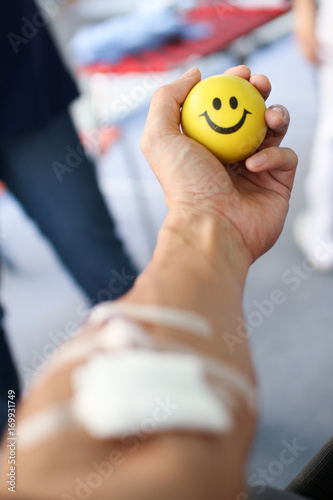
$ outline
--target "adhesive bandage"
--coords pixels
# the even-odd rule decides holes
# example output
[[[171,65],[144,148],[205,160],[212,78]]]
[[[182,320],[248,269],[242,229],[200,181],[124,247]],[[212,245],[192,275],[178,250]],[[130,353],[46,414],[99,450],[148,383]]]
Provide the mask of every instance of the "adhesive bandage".
[[[135,321],[171,326],[205,338],[213,333],[208,321],[194,313],[177,309],[133,304],[106,303],[95,308],[88,323],[96,328],[96,333],[80,342],[76,341],[60,352],[55,366],[58,368],[73,361],[80,361],[71,374],[73,397],[55,409],[61,421],[68,427],[71,423],[82,426],[92,437],[103,439],[120,438],[146,428],[146,432],[156,433],[174,430],[189,430],[216,434],[228,431],[233,426],[234,412],[240,400],[245,400],[251,412],[256,408],[256,392],[249,380],[230,366],[190,349],[185,345],[159,339]],[[21,445],[29,445],[39,439],[37,423],[42,418],[37,414],[22,424],[20,429]],[[47,434],[62,432],[54,413],[45,409],[43,413],[44,423],[43,440]],[[29,439],[25,442],[24,435],[29,429]]]
[[[74,392],[73,409],[76,417],[92,436],[101,438],[122,436],[127,433],[135,433],[135,429],[140,429],[147,419],[153,419],[155,431],[164,431],[172,429],[198,430],[215,433],[231,429],[232,417],[228,405],[222,404],[219,395],[215,394],[212,386],[206,379],[204,363],[198,356],[175,353],[160,352],[143,349],[137,349],[118,353],[106,353],[97,355],[74,372]],[[169,409],[162,411],[162,404]]]

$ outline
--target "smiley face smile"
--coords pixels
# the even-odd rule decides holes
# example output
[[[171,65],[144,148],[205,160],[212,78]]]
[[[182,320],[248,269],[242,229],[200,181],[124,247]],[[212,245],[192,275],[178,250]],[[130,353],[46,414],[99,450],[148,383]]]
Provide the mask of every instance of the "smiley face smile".
[[[207,111],[206,111],[200,115],[199,116],[199,117],[204,116],[207,122],[211,129],[218,133],[223,134],[231,134],[238,131],[243,125],[245,122],[247,114],[252,114],[252,113],[245,109],[244,110],[242,117],[239,122],[234,125],[230,127],[224,128],[226,127],[221,127],[214,123],[209,116]]]

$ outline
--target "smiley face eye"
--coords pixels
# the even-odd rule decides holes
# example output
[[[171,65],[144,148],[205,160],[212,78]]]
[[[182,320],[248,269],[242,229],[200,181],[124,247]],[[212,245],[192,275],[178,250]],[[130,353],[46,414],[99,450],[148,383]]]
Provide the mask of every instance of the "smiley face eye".
[[[218,98],[214,98],[213,103],[212,103],[215,110],[219,110],[221,108],[222,104],[220,99]]]
[[[234,97],[231,97],[229,102],[232,109],[236,109],[238,106],[238,102],[237,98],[233,96]]]

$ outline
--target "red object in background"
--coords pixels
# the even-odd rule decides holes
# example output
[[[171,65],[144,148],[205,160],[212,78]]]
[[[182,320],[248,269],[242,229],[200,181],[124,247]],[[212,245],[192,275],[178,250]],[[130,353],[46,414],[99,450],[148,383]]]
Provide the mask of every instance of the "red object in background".
[[[244,9],[232,6],[224,2],[215,2],[211,4],[202,4],[187,12],[185,18],[190,24],[205,22],[210,26],[210,35],[194,40],[182,40],[172,43],[168,43],[156,49],[146,50],[125,57],[117,63],[112,64],[105,62],[96,63],[91,65],[80,67],[77,71],[92,73],[112,73],[123,74],[131,72],[150,72],[166,71],[186,64],[188,59],[202,57],[226,48],[231,42],[290,10],[288,6],[277,8],[262,8]]]

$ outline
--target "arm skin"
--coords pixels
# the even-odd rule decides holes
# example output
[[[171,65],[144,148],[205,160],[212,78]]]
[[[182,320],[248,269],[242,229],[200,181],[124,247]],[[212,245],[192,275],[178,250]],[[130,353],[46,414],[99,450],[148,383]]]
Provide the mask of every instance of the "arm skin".
[[[316,36],[316,27],[315,25],[317,9],[315,0],[293,0],[293,5],[295,17],[295,34],[303,54],[309,61],[315,64],[319,64],[320,61],[318,55],[318,44]]]
[[[142,149],[164,190],[169,212],[160,232],[156,248],[151,261],[130,292],[120,300],[126,302],[174,306],[197,312],[210,320],[215,334],[209,339],[200,339],[176,329],[146,324],[152,335],[175,339],[234,367],[255,382],[255,374],[246,337],[232,354],[223,339],[224,331],[237,335],[242,312],[243,289],[249,265],[273,245],[282,230],[286,215],[297,162],[296,154],[289,149],[279,147],[289,125],[289,114],[281,105],[266,110],[266,119],[269,129],[259,152],[240,164],[236,175],[226,168],[204,147],[179,132],[180,108],[188,92],[200,79],[200,71],[193,69],[175,82],[160,89],[154,94],[141,145]],[[214,437],[192,432],[171,432],[164,435],[152,435],[150,439],[141,442],[133,453],[121,442],[112,440],[102,441],[93,440],[78,428],[61,437],[52,438],[32,452],[19,451],[20,473],[18,500],[68,498],[60,496],[65,492],[75,498],[75,479],[88,477],[94,470],[91,463],[101,463],[115,449],[123,453],[124,463],[88,497],[92,500],[169,500],[177,498],[184,500],[244,500],[244,470],[256,423],[256,415],[250,412],[242,400],[235,412],[235,426],[229,433]],[[69,397],[69,378],[73,365],[39,382],[21,407],[21,418],[47,403]],[[270,93],[270,84],[266,77],[259,75],[250,76],[250,71],[245,65],[227,71],[250,80],[266,98]],[[94,335],[96,331],[88,329],[83,335]],[[1,498],[6,498],[4,489],[0,488]]]
[[[243,290],[247,272],[252,262],[271,247],[281,232],[286,215],[297,162],[296,154],[288,148],[278,148],[289,124],[289,114],[281,107],[266,110],[266,120],[270,128],[261,148],[265,154],[264,163],[255,165],[258,153],[241,165],[237,175],[230,175],[204,147],[179,133],[179,108],[190,89],[200,78],[200,74],[196,69],[192,74],[158,91],[153,98],[141,145],[142,149],[164,190],[169,213],[161,230],[155,252],[149,265],[123,300],[128,302],[171,305],[195,311],[210,319],[216,333],[210,341],[199,341],[192,338],[185,339],[187,343],[213,355],[236,368],[256,383],[247,339],[231,354],[223,338],[223,332],[237,333],[239,318],[243,318],[242,307]],[[237,491],[244,491],[241,478],[255,424],[255,417],[242,407],[238,413],[235,434],[217,439],[205,443],[204,449],[210,463],[220,463],[220,471],[212,474],[201,469],[199,463],[194,463],[192,477],[198,477],[197,481],[192,480],[193,490],[190,498],[204,498],[195,495],[201,484],[211,485],[209,498],[236,498]],[[250,70],[242,65],[227,72],[249,79],[266,98],[270,91],[270,84],[263,75],[250,76]],[[184,341],[184,333],[149,327],[155,333]],[[192,446],[202,446],[202,436],[192,437]],[[229,477],[229,490],[226,484]]]

